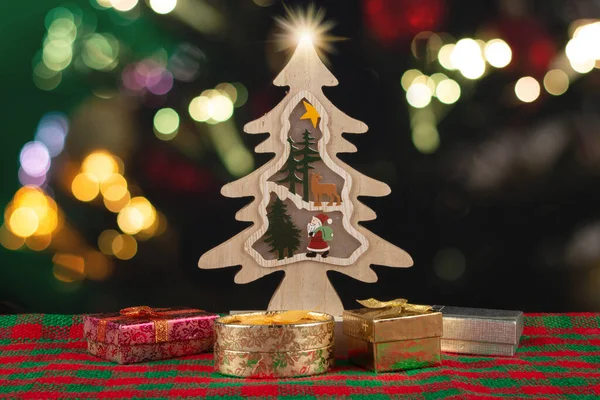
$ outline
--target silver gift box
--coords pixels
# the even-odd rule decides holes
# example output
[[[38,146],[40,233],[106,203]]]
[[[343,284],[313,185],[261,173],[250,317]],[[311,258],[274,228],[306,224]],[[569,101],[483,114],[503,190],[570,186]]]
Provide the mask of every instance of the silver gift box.
[[[441,341],[441,351],[445,352],[484,355],[513,356],[516,352],[523,329],[523,313],[519,311],[498,310],[443,306],[435,305],[434,310],[443,312],[443,335]]]

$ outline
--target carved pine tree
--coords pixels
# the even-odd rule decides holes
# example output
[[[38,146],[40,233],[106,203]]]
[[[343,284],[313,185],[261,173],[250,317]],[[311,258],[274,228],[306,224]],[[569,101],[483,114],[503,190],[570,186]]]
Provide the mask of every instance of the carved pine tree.
[[[357,148],[342,137],[342,133],[365,133],[368,128],[364,123],[348,116],[334,106],[323,94],[322,86],[336,86],[339,82],[320,60],[311,42],[305,40],[300,42],[289,62],[273,82],[277,86],[286,86],[290,88],[283,100],[268,113],[243,127],[248,134],[270,133],[269,137],[255,148],[256,153],[275,153],[275,157],[267,163],[245,177],[225,185],[220,192],[225,196],[234,198],[251,196],[255,199],[236,214],[236,220],[254,222],[251,226],[229,240],[204,254],[199,261],[199,268],[210,269],[241,265],[242,269],[235,275],[235,282],[240,284],[251,282],[273,272],[283,270],[285,275],[269,304],[269,309],[311,309],[341,315],[344,307],[325,273],[330,270],[340,272],[364,282],[377,282],[377,274],[370,268],[371,264],[393,267],[410,267],[414,262],[406,252],[377,236],[357,223],[375,219],[377,214],[357,200],[358,196],[387,196],[391,190],[386,184],[365,176],[338,159],[337,154],[356,152]],[[307,111],[299,120],[309,119],[321,135],[315,144],[324,169],[343,179],[343,184],[337,187],[342,200],[341,204],[317,206],[272,178],[283,169],[293,149],[288,140],[290,136],[290,117],[294,108],[303,104]],[[306,250],[300,249],[292,257],[281,259],[266,259],[255,247],[264,240],[269,224],[266,211],[272,206],[271,197],[272,192],[280,199],[292,203],[286,210],[298,219],[309,219],[312,215],[323,213],[333,216],[335,236],[329,257],[306,258]]]

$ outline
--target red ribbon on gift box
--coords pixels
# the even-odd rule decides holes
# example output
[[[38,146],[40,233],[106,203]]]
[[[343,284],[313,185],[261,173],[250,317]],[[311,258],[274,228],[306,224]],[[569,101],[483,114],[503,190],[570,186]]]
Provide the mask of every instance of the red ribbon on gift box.
[[[148,306],[136,306],[122,309],[119,316],[103,318],[98,321],[97,341],[104,342],[106,338],[107,322],[118,320],[125,318],[142,319],[149,319],[154,323],[155,331],[155,342],[158,343],[168,342],[168,320],[169,316],[195,311],[196,312],[201,310],[184,309],[176,310],[164,310],[154,309]]]

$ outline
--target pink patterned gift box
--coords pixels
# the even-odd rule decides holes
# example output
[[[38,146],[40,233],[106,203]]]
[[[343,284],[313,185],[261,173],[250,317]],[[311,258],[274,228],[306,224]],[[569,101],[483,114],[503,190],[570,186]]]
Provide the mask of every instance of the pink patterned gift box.
[[[196,354],[213,349],[214,340],[214,322],[218,315],[197,309],[183,308],[153,308],[143,306],[124,309],[119,313],[84,315],[84,337],[88,343],[88,351],[92,354],[120,364],[127,364],[145,361],[158,360]]]

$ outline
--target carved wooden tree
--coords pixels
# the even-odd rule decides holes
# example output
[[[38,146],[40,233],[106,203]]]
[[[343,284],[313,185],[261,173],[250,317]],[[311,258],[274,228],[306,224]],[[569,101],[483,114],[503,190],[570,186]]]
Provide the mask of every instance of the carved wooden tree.
[[[364,123],[348,116],[335,107],[323,94],[322,86],[336,86],[339,82],[320,60],[311,42],[305,40],[300,42],[289,62],[273,82],[277,86],[289,86],[289,91],[282,101],[264,116],[247,124],[244,129],[248,134],[270,133],[269,137],[255,148],[256,153],[275,153],[275,158],[245,177],[225,185],[220,192],[225,196],[234,198],[251,196],[255,199],[236,214],[236,220],[254,222],[251,226],[229,240],[204,254],[199,261],[199,268],[210,269],[241,265],[242,269],[235,275],[235,282],[240,284],[251,282],[273,272],[283,270],[285,275],[269,304],[269,309],[311,309],[341,315],[344,307],[325,273],[330,270],[340,272],[364,282],[377,282],[377,274],[370,268],[371,264],[393,267],[410,267],[414,262],[406,252],[377,236],[358,223],[376,219],[376,213],[357,200],[358,196],[387,196],[391,190],[386,184],[365,176],[338,159],[337,154],[356,152],[357,148],[342,137],[342,133],[365,133],[368,128]],[[315,206],[314,202],[307,201],[273,178],[284,166],[292,149],[288,141],[295,120],[290,120],[293,110],[303,104],[307,112],[298,120],[309,120],[320,135],[316,144],[320,159],[320,168],[342,182],[338,187],[342,200],[341,204]],[[265,256],[267,252],[256,248],[264,241],[268,225],[267,210],[272,202],[272,193],[288,204],[287,211],[298,221],[308,221],[316,214],[327,213],[332,219],[336,238],[332,243],[329,257],[308,258],[305,251],[282,260]]]

